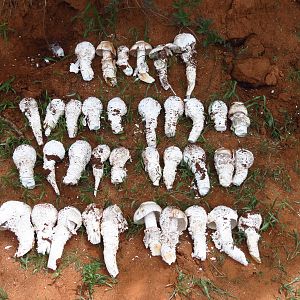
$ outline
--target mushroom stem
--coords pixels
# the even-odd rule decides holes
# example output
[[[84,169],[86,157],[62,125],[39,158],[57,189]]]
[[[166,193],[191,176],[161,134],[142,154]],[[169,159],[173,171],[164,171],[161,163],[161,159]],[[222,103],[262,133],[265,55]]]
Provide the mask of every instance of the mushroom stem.
[[[245,230],[245,234],[247,239],[247,244],[249,251],[249,252],[252,257],[257,263],[261,263],[260,255],[258,246],[258,242],[260,238],[260,234],[258,234],[254,228],[253,228],[250,227]]]
[[[149,147],[156,147],[156,132],[155,130],[157,126],[157,119],[155,118],[145,119],[145,126],[146,140]]]
[[[59,195],[60,195],[60,192],[57,185],[55,171],[55,161],[53,160],[44,160],[43,168],[49,171],[49,173],[47,177],[47,180],[53,188],[56,194]]]
[[[114,57],[113,59],[111,51],[107,50],[103,50],[103,57],[101,61],[102,63],[102,68],[103,76],[105,80],[109,85],[113,87],[116,86],[117,82],[116,73],[116,67]]]
[[[153,227],[157,227],[157,222],[156,217],[154,212],[152,212],[150,213],[144,217],[145,223],[146,230],[147,229]]]
[[[158,59],[154,60],[154,65],[159,77],[160,82],[165,91],[166,90],[170,89],[175,96],[177,95],[171,86],[168,80],[167,73],[167,58],[161,58],[163,59]]]
[[[104,170],[104,166],[103,164],[100,166],[94,166],[94,164],[92,168],[94,179],[95,177],[94,192],[94,196],[96,197],[99,185],[100,185],[101,178],[103,177]]]
[[[148,172],[150,178],[154,186],[159,186],[159,182],[162,174],[161,169],[159,162],[159,154],[156,148],[152,147],[148,147],[143,151],[142,156],[145,168],[145,171]]]
[[[118,59],[116,63],[123,71],[126,76],[130,76],[133,74],[133,70],[131,66],[130,66],[128,62],[129,58],[129,51],[128,47],[124,46],[119,46],[117,50],[118,55]]]
[[[196,79],[196,62],[194,58],[193,60],[192,54],[193,56],[193,52],[189,53],[190,52],[186,53],[183,53],[181,56],[183,60],[186,64],[186,73],[187,81],[188,85],[186,95],[186,99],[190,99],[192,93],[195,87]]]

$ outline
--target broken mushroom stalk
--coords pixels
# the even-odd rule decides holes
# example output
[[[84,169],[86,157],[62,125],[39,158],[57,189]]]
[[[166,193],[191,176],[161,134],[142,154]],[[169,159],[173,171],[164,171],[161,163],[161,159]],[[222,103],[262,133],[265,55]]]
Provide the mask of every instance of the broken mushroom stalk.
[[[66,104],[65,109],[65,114],[67,129],[69,138],[75,138],[77,134],[78,128],[78,120],[81,113],[82,108],[82,104],[81,101],[73,99],[72,99]]]
[[[248,112],[246,106],[241,102],[233,102],[233,103],[230,108],[228,114],[228,116],[232,123],[231,126],[231,130],[239,137],[243,137],[247,135],[247,131],[249,126],[250,126],[250,120],[248,116]]]
[[[112,166],[111,171],[111,183],[116,184],[122,183],[125,179],[127,175],[127,170],[125,167],[126,162],[129,160],[131,161],[131,158],[129,150],[124,147],[120,147],[112,150],[109,157],[110,165]]]
[[[126,115],[127,111],[127,107],[125,103],[121,98],[117,97],[113,98],[108,102],[107,109],[108,120],[110,121],[112,130],[114,134],[119,134],[123,132],[122,119],[123,116]]]
[[[211,120],[215,121],[214,122],[214,126],[215,130],[219,132],[223,132],[226,131],[227,127],[227,118],[228,110],[227,106],[224,102],[220,100],[215,100],[217,101],[212,102],[209,107],[208,110]]]
[[[161,178],[162,174],[161,165],[160,167],[159,158],[159,153],[156,148],[152,147],[147,147],[142,153],[142,157],[146,173],[147,172],[148,172],[150,180],[151,180],[154,186],[159,186],[159,182]]]
[[[88,126],[90,130],[99,130],[100,128],[100,118],[103,108],[102,102],[98,98],[94,97],[87,97],[89,98],[85,99],[82,105],[82,112],[84,116],[83,120],[82,124],[85,126],[89,125]]]
[[[133,68],[130,65],[128,61],[129,59],[129,49],[127,46],[121,45],[123,46],[119,46],[117,50],[117,56],[118,58],[116,64],[122,69],[124,74],[127,76],[132,76],[133,72]]]

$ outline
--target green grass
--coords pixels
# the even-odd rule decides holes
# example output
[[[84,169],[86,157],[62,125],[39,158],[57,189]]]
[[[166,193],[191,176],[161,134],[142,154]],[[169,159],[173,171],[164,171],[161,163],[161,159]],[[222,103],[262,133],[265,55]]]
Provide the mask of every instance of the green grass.
[[[127,219],[128,225],[128,230],[126,232],[126,239],[128,239],[128,240],[132,238],[140,232],[144,227],[143,225],[139,225],[135,224],[131,218],[129,218]]]
[[[7,42],[8,40],[8,33],[13,31],[13,29],[9,28],[8,23],[6,22],[4,22],[0,24],[0,36],[3,40]]]
[[[300,70],[293,70],[289,73],[288,78],[290,81],[295,81],[300,82]]]
[[[300,289],[295,286],[297,284],[298,287],[299,287],[300,277],[299,275],[298,277],[296,277],[291,281],[287,283],[282,284],[279,290],[279,292],[285,294],[285,300],[299,300],[300,298]]]
[[[11,78],[5,81],[0,84],[0,92],[3,92],[7,94],[7,93],[11,91],[11,92],[16,93],[15,89],[12,86],[12,84],[15,79],[15,77],[11,77]]]
[[[224,86],[226,90],[223,96],[223,102],[224,100],[227,104],[231,99],[236,99],[236,101],[238,101],[240,100],[236,90],[237,86],[237,81],[233,80],[231,80],[226,82],[225,82]]]
[[[189,26],[193,24],[193,22],[190,18],[190,11],[202,2],[202,0],[176,0],[178,1],[174,1],[172,5],[175,10],[176,10],[174,14],[173,13],[173,18],[176,25],[181,27],[185,27]]]
[[[0,287],[0,300],[7,300],[8,299],[8,295],[4,289]]]
[[[292,260],[298,256],[300,255],[300,236],[298,231],[294,230],[290,233],[288,233],[288,236],[291,237],[294,241],[294,249],[293,249],[289,251],[285,248],[287,255],[287,260]]]
[[[43,271],[47,271],[47,256],[39,254],[34,251],[30,251],[30,252],[26,254],[22,257],[17,259],[19,262],[22,269],[27,270],[32,270],[33,274]]]
[[[0,157],[5,159],[10,158],[11,158],[16,147],[22,144],[29,144],[28,140],[22,137],[16,137],[12,135],[10,136],[8,136],[5,141],[0,143]]]

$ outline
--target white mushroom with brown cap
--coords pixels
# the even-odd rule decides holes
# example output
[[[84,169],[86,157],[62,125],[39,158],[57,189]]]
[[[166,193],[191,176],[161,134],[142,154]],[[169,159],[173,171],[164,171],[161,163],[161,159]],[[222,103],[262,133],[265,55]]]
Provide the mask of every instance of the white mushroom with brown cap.
[[[77,136],[78,126],[78,120],[82,110],[82,105],[81,101],[73,99],[72,99],[66,104],[65,109],[65,114],[67,129],[69,138],[75,138],[76,134]]]
[[[248,116],[248,112],[246,106],[241,102],[233,102],[233,103],[230,108],[228,114],[228,116],[232,123],[231,126],[231,130],[239,137],[243,137],[247,135],[247,131],[249,126],[250,126],[250,119]]]
[[[164,103],[165,115],[165,127],[164,125],[165,135],[168,137],[174,137],[176,133],[176,128],[179,117],[183,116],[184,110],[184,102],[179,97],[175,96],[169,96]]]
[[[56,208],[52,204],[48,203],[44,203],[42,204],[38,204],[33,207],[31,215],[32,224],[36,233],[37,241],[37,252],[44,255],[50,253],[51,246],[53,233],[53,229],[57,221],[58,212]]]
[[[34,135],[39,146],[43,144],[43,138],[41,122],[37,101],[33,98],[24,98],[19,102],[19,107],[22,113],[24,113],[29,122],[29,124],[32,129]]]
[[[87,142],[83,140],[79,140],[74,143],[73,143],[69,149],[68,153],[69,159],[69,167],[68,167],[66,176],[63,179],[63,183],[66,185],[74,185],[78,184],[79,178],[80,180],[81,175],[91,158],[91,154],[92,150],[90,144]]]
[[[188,222],[187,217],[184,212],[174,207],[169,206],[164,208],[160,216],[160,225],[162,233],[161,234],[161,254],[162,258],[166,263],[170,265],[176,261],[176,247],[179,242],[179,237],[182,233],[187,227]]]
[[[92,157],[91,162],[92,160],[92,165],[93,175],[95,179],[94,194],[95,198],[96,196],[99,185],[104,173],[104,165],[105,161],[109,158],[110,154],[110,149],[108,145],[102,144],[104,145],[99,145],[93,149],[92,153]]]
[[[77,234],[77,230],[81,227],[82,223],[82,219],[80,211],[76,207],[69,206],[59,210],[58,215],[57,224],[53,230],[53,233],[51,247],[49,255],[47,267],[53,270],[57,270],[57,260],[61,258],[63,253],[64,247],[67,242],[72,236]]]
[[[120,147],[112,150],[109,157],[110,165],[112,166],[111,171],[111,183],[116,184],[122,183],[125,179],[127,175],[127,170],[125,167],[126,162],[129,160],[131,161],[131,158],[129,150],[124,147]]]
[[[175,181],[176,173],[178,165],[179,165],[183,158],[183,156],[182,152],[178,147],[174,146],[169,146],[171,147],[166,148],[164,152],[164,161],[163,178],[165,185],[168,190],[172,189],[174,181]]]
[[[159,153],[156,148],[152,147],[147,147],[142,153],[142,157],[146,173],[147,172],[148,172],[150,180],[151,180],[154,186],[159,186],[159,182],[161,178],[162,174],[162,172],[159,160]]]
[[[244,182],[247,177],[248,173],[248,169],[253,165],[254,161],[254,156],[252,152],[246,149],[242,148],[239,149],[234,152],[235,162],[235,172],[232,181],[234,185],[239,186]]]
[[[211,103],[208,109],[209,114],[212,121],[213,119],[214,123],[214,126],[215,130],[219,132],[223,132],[226,131],[227,127],[227,119],[228,109],[226,103],[220,100],[216,100]]]
[[[103,252],[104,260],[107,270],[112,277],[116,277],[119,272],[117,264],[116,256],[119,246],[119,234],[123,232],[128,229],[128,224],[126,220],[123,216],[121,209],[117,205],[113,205],[105,208],[102,215],[101,230],[101,234],[103,238],[103,242],[104,248]]]
[[[91,66],[93,60],[95,56],[95,49],[93,45],[89,42],[84,42],[78,43],[75,49],[75,53],[77,57],[77,61],[75,63],[71,63],[69,71],[77,74],[80,70],[83,80],[88,81],[92,80],[94,77],[94,72]]]
[[[224,187],[229,187],[231,184],[233,179],[234,167],[234,159],[232,153],[229,149],[223,147],[216,150],[214,156],[214,163],[218,176],[220,185]]]
[[[260,229],[262,222],[262,218],[260,214],[256,214],[248,213],[246,217],[241,216],[238,221],[238,229],[246,234],[247,244],[249,251],[249,252],[252,257],[256,262],[261,263],[260,255],[258,247],[258,242],[260,238],[260,234],[258,233]]]
[[[148,74],[149,70],[149,68],[146,61],[146,57],[150,52],[152,50],[152,46],[148,43],[144,41],[138,41],[131,47],[130,51],[130,55],[137,57],[137,65],[135,70],[133,74],[133,76],[138,76],[139,79],[144,82],[148,83],[152,83],[156,80],[153,77]]]
[[[133,72],[133,68],[131,66],[128,61],[129,59],[129,48],[126,46],[122,45],[117,48],[117,60],[116,64],[122,69],[124,74],[127,76],[132,76]]]
[[[185,147],[183,154],[183,159],[184,161],[191,170],[195,176],[195,180],[198,191],[201,196],[204,196],[209,192],[210,188],[210,181],[206,165],[205,163],[206,159],[206,155],[204,151],[201,147],[194,145],[189,145]]]
[[[216,230],[212,235],[212,239],[217,249],[218,249],[222,252],[224,252],[229,256],[238,262],[246,266],[249,265],[244,253],[238,248],[234,244],[232,234],[232,230],[235,226],[236,228],[238,216],[236,211],[228,207],[224,206],[215,207],[208,215],[207,226],[211,229]]]
[[[8,230],[14,233],[18,239],[19,243],[17,250],[14,256],[17,257],[21,257],[27,253],[33,248],[35,240],[34,239],[34,229],[31,223],[30,216],[32,211],[30,206],[20,201],[7,201],[1,205],[0,210],[0,230]]]
[[[157,126],[157,122],[158,114],[159,116],[161,110],[161,106],[158,101],[150,97],[148,97],[141,100],[138,106],[138,110],[140,115],[145,123],[145,128],[147,145],[150,147],[156,147],[156,134],[155,130]]]
[[[105,81],[109,86],[113,87],[117,85],[117,79],[116,75],[117,71],[115,58],[116,56],[116,51],[112,42],[108,41],[101,41],[96,50],[96,54],[101,57],[102,57],[102,67],[103,77]]]
[[[160,241],[161,231],[157,224],[159,220],[162,209],[158,204],[153,201],[147,201],[142,203],[138,209],[135,212],[133,219],[135,224],[142,225],[140,224],[145,224],[146,229],[144,231],[144,237],[143,241],[146,248],[149,248],[152,256],[160,256],[161,252],[161,243]]]
[[[206,251],[207,247],[206,240],[207,215],[207,214],[204,208],[196,205],[193,205],[185,210],[185,214],[186,214],[189,220],[189,225],[188,230],[194,242],[194,250],[191,256],[201,260],[202,261],[206,260]]]
[[[124,131],[123,130],[122,122],[122,118],[127,112],[127,107],[124,101],[119,97],[114,97],[116,98],[113,98],[108,102],[107,109],[108,120],[110,121],[112,130],[114,134],[119,134]]]
[[[60,196],[60,192],[57,185],[55,171],[55,166],[57,161],[63,160],[63,159],[65,155],[65,150],[63,145],[60,141],[52,140],[48,142],[44,145],[43,152],[43,169],[47,171],[48,172],[47,176],[47,180],[53,188],[56,194]]]
[[[96,130],[100,129],[100,118],[103,108],[102,102],[98,98],[94,97],[87,97],[89,98],[85,99],[82,105],[82,112],[84,116],[83,120],[82,124],[85,126],[89,125],[88,126],[90,130]]]
[[[19,146],[14,150],[13,155],[13,160],[19,172],[19,177],[22,184],[25,188],[31,189],[35,188],[34,169],[35,164],[37,155],[35,150],[32,146],[25,144]]]

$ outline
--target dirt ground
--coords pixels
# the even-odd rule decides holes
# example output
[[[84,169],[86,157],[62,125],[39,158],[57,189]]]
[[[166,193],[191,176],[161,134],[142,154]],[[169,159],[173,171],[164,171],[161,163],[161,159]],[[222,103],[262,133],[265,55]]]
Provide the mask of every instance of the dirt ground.
[[[96,259],[103,261],[102,248],[89,243],[83,229],[67,243],[58,273],[51,273],[45,269],[46,258],[39,256],[33,251],[22,259],[13,259],[18,240],[11,232],[0,232],[0,287],[12,300],[35,299],[136,299],[226,299],[232,297],[236,299],[300,299],[300,150],[299,146],[300,120],[300,1],[275,0],[229,0],[219,1],[203,0],[193,6],[193,1],[108,1],[91,2],[91,8],[97,8],[105,28],[99,29],[94,15],[87,2],[78,0],[18,1],[1,1],[0,26],[0,84],[14,77],[11,84],[14,90],[0,91],[1,127],[0,204],[11,199],[24,201],[32,206],[37,203],[50,202],[59,209],[71,204],[82,211],[88,203],[95,201],[98,205],[119,204],[130,224],[129,232],[122,235],[117,258],[120,274],[111,286],[95,286],[91,296],[82,280],[83,266]],[[183,166],[179,169],[173,191],[168,192],[162,184],[157,188],[152,186],[141,165],[141,152],[145,146],[143,126],[137,112],[138,102],[146,96],[152,96],[162,104],[170,94],[162,89],[158,82],[149,86],[118,73],[119,86],[111,88],[104,83],[101,72],[101,59],[97,56],[93,62],[95,77],[91,82],[84,82],[80,75],[69,73],[69,64],[75,61],[74,48],[79,41],[88,40],[96,46],[101,40],[110,39],[117,46],[124,44],[130,47],[137,39],[148,39],[152,45],[169,42],[180,32],[193,32],[197,39],[197,83],[193,95],[202,100],[206,108],[212,100],[224,98],[228,104],[238,99],[249,104],[249,114],[252,121],[249,136],[237,139],[229,129],[224,133],[217,133],[208,119],[204,133],[197,144],[205,149],[212,181],[212,190],[205,198],[195,198],[195,192],[190,187],[192,179]],[[133,161],[127,165],[128,179],[121,186],[113,186],[108,175],[103,179],[96,199],[92,193],[93,179],[90,165],[78,186],[72,187],[60,185],[61,196],[57,197],[46,181],[42,168],[42,148],[37,145],[32,133],[18,107],[18,101],[27,95],[38,99],[44,119],[44,110],[50,98],[61,98],[67,101],[72,98],[95,96],[101,99],[105,107],[112,97],[121,96],[130,108],[123,135],[113,135],[107,121],[103,119],[101,129],[94,134],[81,126],[77,139],[84,138],[94,147],[100,143],[106,143],[112,148],[121,145],[130,149]],[[236,208],[240,214],[252,210],[261,212],[264,221],[260,244],[262,263],[258,265],[249,257],[244,238],[236,231],[234,236],[237,243],[245,252],[250,262],[249,267],[244,267],[217,251],[210,240],[208,258],[204,263],[191,257],[192,241],[186,232],[181,236],[176,263],[169,267],[158,257],[151,257],[143,244],[143,229],[132,224],[133,213],[140,203],[153,199],[163,206],[173,204],[183,209],[193,204],[203,205],[208,211],[221,204]],[[241,187],[224,189],[219,185],[213,163],[213,151],[222,146],[232,149],[244,147],[254,152],[255,160],[247,180]],[[40,155],[35,169],[38,185],[33,191],[23,190],[18,181],[18,175],[11,159],[12,150],[25,139],[29,140]],[[168,139],[164,134],[163,112],[158,121],[158,149],[161,155],[167,146],[176,145],[184,149],[192,123],[184,117],[179,121],[176,138]],[[169,71],[169,82],[180,97],[185,95],[186,83],[184,66],[179,59],[171,59]],[[56,59],[46,63],[43,58],[52,56],[47,45],[58,41],[67,55],[63,60]],[[67,149],[74,141],[68,138],[64,126],[60,124],[51,137],[62,141]],[[198,34],[196,21],[212,19],[211,30]],[[68,166],[67,158],[57,167],[57,178],[60,183]],[[204,284],[197,285],[200,280],[211,283],[205,296]],[[211,33],[217,35],[209,45],[204,45]],[[178,24],[178,20],[189,22],[185,28]],[[150,74],[155,74],[153,63],[149,62]],[[184,11],[188,15],[173,18],[180,11]],[[6,22],[7,39],[1,29]],[[98,272],[108,275],[104,267]],[[89,29],[88,36],[83,38],[84,32]],[[262,95],[267,98],[264,107]]]

